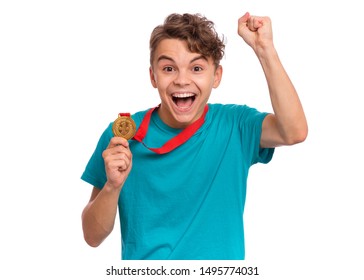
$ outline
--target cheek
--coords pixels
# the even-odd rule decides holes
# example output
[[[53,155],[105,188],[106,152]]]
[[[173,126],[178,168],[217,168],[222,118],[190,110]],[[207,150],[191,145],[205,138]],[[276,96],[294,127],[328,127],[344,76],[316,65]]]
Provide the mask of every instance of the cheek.
[[[195,80],[195,85],[196,83],[197,87],[204,91],[209,91],[214,85],[215,84],[214,79],[211,79],[211,77],[206,77],[206,76],[203,78]]]
[[[157,82],[156,83],[158,87],[158,89],[165,91],[169,88],[168,87],[174,86],[173,85],[173,79],[170,78],[172,77],[156,77]]]

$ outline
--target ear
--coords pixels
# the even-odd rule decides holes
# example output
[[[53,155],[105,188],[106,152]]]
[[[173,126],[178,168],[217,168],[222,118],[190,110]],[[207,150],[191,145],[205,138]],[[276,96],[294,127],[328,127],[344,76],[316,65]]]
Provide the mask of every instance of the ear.
[[[213,88],[217,88],[219,85],[221,81],[223,72],[223,69],[221,65],[219,65],[216,69],[214,75],[214,79]]]
[[[151,83],[154,88],[157,88],[157,84],[153,70],[151,66],[150,65],[149,71]]]

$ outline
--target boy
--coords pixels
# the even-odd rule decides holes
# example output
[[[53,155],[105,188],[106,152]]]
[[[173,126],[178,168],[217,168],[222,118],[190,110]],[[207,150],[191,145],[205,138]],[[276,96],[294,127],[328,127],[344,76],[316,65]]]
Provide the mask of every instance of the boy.
[[[91,197],[82,214],[82,221],[85,240],[91,246],[97,247],[112,232],[118,207],[122,236],[122,259],[245,259],[243,219],[247,179],[249,167],[258,162],[267,163],[271,160],[275,146],[296,144],[305,140],[307,133],[307,124],[301,104],[294,88],[279,59],[273,44],[270,18],[258,17],[247,13],[238,20],[238,33],[257,55],[266,77],[274,114],[262,113],[244,105],[207,104],[212,89],[219,86],[222,75],[221,59],[224,53],[224,45],[217,35],[213,23],[201,15],[183,14],[170,14],[164,23],[153,30],[150,40],[150,79],[153,87],[158,89],[161,101],[159,106],[146,111],[135,113],[132,117],[136,123],[137,133],[132,140],[128,141],[122,137],[114,137],[111,124],[104,132],[81,178],[94,186]]]

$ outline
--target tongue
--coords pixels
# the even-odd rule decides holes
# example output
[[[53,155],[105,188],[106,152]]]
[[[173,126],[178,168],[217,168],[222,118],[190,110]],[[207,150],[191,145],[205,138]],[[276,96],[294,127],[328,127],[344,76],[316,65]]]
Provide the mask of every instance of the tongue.
[[[186,98],[176,98],[176,102],[175,102],[178,107],[190,107],[192,105],[193,101],[194,100],[190,97]]]

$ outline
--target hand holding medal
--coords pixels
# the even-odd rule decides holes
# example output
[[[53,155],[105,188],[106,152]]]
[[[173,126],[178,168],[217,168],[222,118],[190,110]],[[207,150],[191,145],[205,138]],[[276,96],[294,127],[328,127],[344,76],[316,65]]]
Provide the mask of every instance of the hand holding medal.
[[[115,137],[112,138],[107,148],[102,155],[104,159],[105,164],[105,168],[107,179],[107,185],[111,186],[112,188],[121,189],[125,181],[128,176],[132,166],[132,157],[127,140],[132,139],[136,131],[136,126],[129,113],[120,113],[117,119],[113,123],[112,127],[112,131]]]

